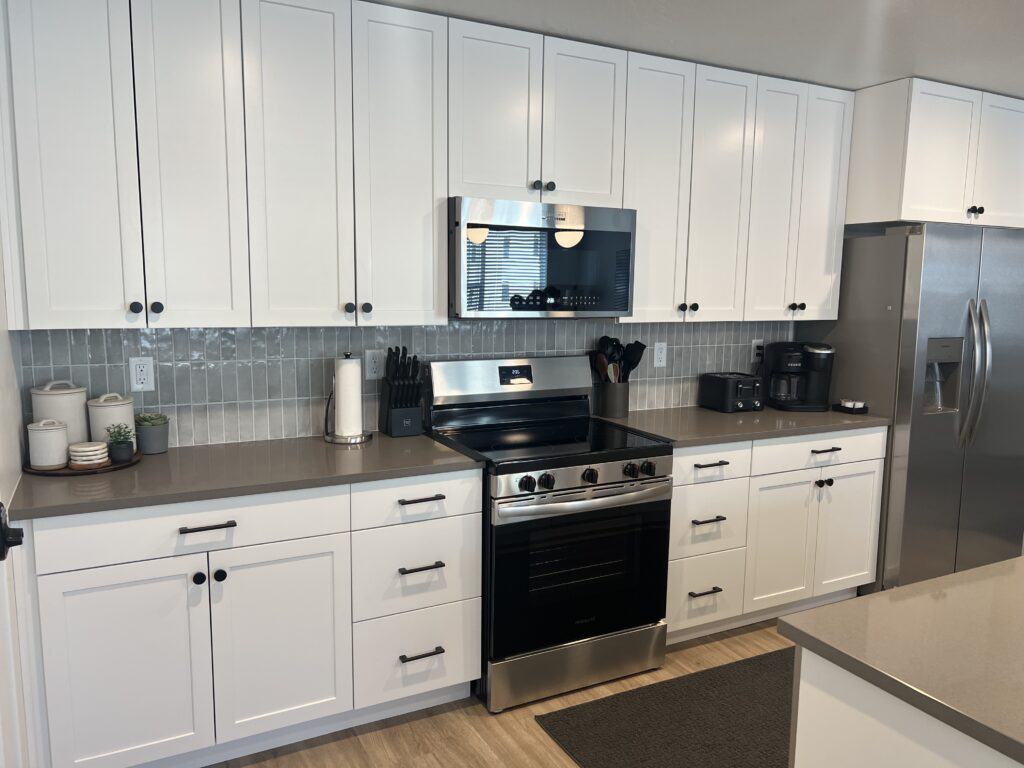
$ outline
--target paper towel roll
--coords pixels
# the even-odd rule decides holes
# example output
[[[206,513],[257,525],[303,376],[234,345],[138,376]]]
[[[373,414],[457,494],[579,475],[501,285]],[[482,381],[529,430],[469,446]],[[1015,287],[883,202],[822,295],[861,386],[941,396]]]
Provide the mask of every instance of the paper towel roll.
[[[361,381],[362,383],[361,361],[346,354],[345,358],[335,360],[335,388],[334,403],[335,407],[334,430],[336,435],[347,437],[359,436],[363,431]]]

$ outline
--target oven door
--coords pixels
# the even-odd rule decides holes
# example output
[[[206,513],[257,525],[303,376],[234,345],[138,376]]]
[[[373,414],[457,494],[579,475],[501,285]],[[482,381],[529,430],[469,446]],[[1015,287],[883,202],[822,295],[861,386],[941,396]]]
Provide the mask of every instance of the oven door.
[[[451,311],[455,317],[534,317],[625,316],[631,314],[635,216],[632,210],[451,197],[449,237]]]
[[[490,586],[489,658],[496,661],[588,638],[656,623],[665,618],[671,496],[671,478],[625,483],[504,502],[496,500],[492,506]]]

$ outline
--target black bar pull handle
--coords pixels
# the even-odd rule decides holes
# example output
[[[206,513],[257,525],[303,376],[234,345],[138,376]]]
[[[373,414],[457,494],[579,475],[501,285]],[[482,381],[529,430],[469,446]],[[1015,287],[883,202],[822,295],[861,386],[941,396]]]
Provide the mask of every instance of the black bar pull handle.
[[[431,570],[444,568],[446,564],[442,561],[435,561],[433,564],[411,568],[400,567],[397,572],[401,575],[408,575]]]
[[[690,598],[697,598],[701,597],[720,593],[724,591],[722,587],[715,586],[710,589],[702,592],[698,592],[690,591],[688,594]]]
[[[716,462],[707,464],[694,464],[694,469],[704,469],[711,468],[728,466],[731,462],[725,460],[721,460]]]
[[[210,531],[224,529],[228,529],[237,527],[237,522],[234,520],[230,520],[224,523],[198,527],[191,528],[189,527],[180,527],[178,530],[179,535],[183,535]]]
[[[840,452],[843,448],[834,446],[827,449],[812,449],[811,453],[815,455],[833,453]]]
[[[402,506],[433,502],[434,501],[438,501],[446,499],[445,494],[435,494],[433,496],[415,499],[399,499],[398,504]]]
[[[410,656],[403,654],[399,656],[399,661],[404,664],[415,661],[443,654],[445,653],[445,649],[441,646],[436,646],[433,650],[418,655]]]
[[[715,517],[702,520],[694,519],[691,520],[691,524],[694,526],[699,526],[716,523],[723,522],[727,520],[727,516],[717,515]]]

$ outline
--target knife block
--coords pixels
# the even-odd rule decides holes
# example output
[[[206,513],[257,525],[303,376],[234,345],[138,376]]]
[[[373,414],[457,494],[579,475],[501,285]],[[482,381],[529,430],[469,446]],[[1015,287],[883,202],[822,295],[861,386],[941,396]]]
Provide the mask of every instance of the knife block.
[[[392,437],[399,437],[420,435],[424,433],[422,408],[419,404],[410,407],[394,408],[390,407],[391,393],[391,383],[385,380],[382,384],[379,406],[378,419],[378,427],[380,431]]]

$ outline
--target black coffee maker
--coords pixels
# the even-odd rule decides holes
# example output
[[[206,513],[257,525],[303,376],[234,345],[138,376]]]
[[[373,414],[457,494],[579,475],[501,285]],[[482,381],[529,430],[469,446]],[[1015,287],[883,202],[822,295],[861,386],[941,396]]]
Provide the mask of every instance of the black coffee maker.
[[[826,411],[830,409],[829,398],[830,384],[834,358],[834,349],[828,344],[804,342],[777,342],[766,345],[762,370],[764,382],[762,391],[767,392],[767,404],[777,409],[789,411]]]

